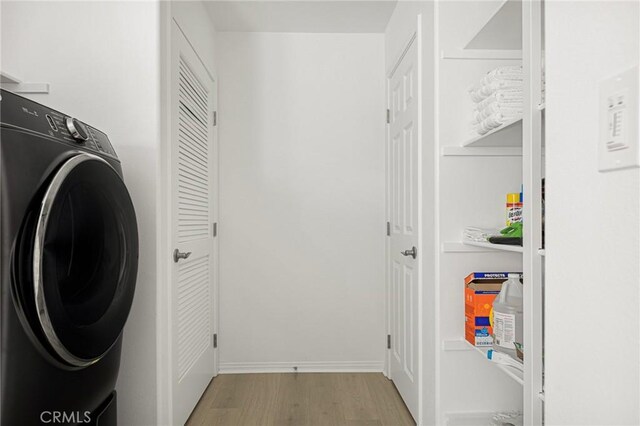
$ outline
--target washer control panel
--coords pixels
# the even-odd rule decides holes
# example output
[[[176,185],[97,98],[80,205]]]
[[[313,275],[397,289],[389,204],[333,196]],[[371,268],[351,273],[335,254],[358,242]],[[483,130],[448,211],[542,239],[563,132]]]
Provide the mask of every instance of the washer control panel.
[[[82,123],[74,118],[70,117],[66,117],[65,122],[67,129],[70,133],[73,138],[80,143],[81,143],[89,139],[89,136],[85,127]]]
[[[45,136],[112,157],[118,158],[106,134],[86,124],[75,118],[68,116],[37,103],[2,89],[0,95],[0,117],[2,124],[41,134]],[[5,101],[11,98],[11,102]]]

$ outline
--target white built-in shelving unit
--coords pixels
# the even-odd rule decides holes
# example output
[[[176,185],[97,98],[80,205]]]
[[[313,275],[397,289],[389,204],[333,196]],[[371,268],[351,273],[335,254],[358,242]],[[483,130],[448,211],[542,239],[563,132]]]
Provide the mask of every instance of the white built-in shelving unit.
[[[462,138],[456,143],[441,136],[440,145],[440,188],[446,187],[453,176],[471,176],[466,193],[456,192],[456,197],[480,199],[478,193],[489,198],[504,199],[504,193],[489,185],[505,185],[503,181],[518,179],[512,184],[518,187],[522,182],[524,189],[524,227],[523,246],[496,245],[486,242],[450,241],[441,243],[443,277],[454,276],[447,268],[454,268],[457,274],[461,265],[486,265],[486,271],[497,270],[496,265],[512,265],[521,269],[524,275],[524,337],[525,359],[521,370],[513,367],[497,364],[487,359],[487,349],[474,347],[463,339],[463,329],[457,337],[446,327],[441,328],[443,335],[442,346],[443,356],[469,363],[469,369],[477,368],[478,357],[494,367],[495,374],[505,376],[520,385],[522,393],[521,406],[510,407],[524,411],[525,424],[538,425],[544,424],[543,337],[544,324],[543,285],[545,250],[542,246],[542,201],[541,182],[544,175],[544,153],[543,38],[543,1],[504,0],[490,3],[496,8],[477,26],[478,30],[468,41],[457,46],[444,46],[440,51],[440,76],[455,69],[457,76],[479,69],[488,70],[504,64],[522,63],[524,71],[524,113],[522,118],[512,120],[486,134]],[[477,417],[463,407],[479,405],[470,399],[458,411],[448,408],[460,401],[444,401],[447,408],[441,419],[448,424],[472,424],[474,419],[486,419],[490,410],[477,410]],[[465,226],[490,225],[489,206],[478,206],[476,218],[469,219],[469,212],[459,216],[477,222],[457,223],[459,234]],[[514,401],[508,397],[514,391],[509,383],[501,380],[496,376],[495,382],[488,385],[497,400]],[[452,91],[453,76],[440,77],[440,92]],[[441,219],[441,233],[454,234],[450,218]],[[455,298],[448,288],[442,288],[444,303]],[[453,127],[448,116],[441,119],[441,127]],[[521,162],[521,172],[514,172],[513,162]],[[440,108],[446,108],[448,99],[440,97]],[[460,97],[466,96],[466,87],[458,87]],[[440,14],[451,22],[455,13]],[[479,73],[474,81],[464,81],[470,85],[483,76]],[[502,168],[507,161],[511,167]],[[457,306],[457,313],[465,306]],[[459,70],[467,66],[469,71]],[[464,303],[461,295],[458,303]],[[450,285],[443,281],[442,286]]]

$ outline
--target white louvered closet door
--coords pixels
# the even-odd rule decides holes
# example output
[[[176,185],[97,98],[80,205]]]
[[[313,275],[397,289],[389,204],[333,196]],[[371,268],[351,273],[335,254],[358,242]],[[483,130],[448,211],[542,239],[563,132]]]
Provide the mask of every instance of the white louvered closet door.
[[[214,329],[214,278],[215,256],[213,232],[214,211],[215,155],[214,121],[215,83],[180,29],[173,22],[172,92],[171,103],[172,111],[171,169],[172,191],[172,253],[167,254],[172,264],[172,350],[173,414],[174,424],[184,424],[215,373],[213,337]]]

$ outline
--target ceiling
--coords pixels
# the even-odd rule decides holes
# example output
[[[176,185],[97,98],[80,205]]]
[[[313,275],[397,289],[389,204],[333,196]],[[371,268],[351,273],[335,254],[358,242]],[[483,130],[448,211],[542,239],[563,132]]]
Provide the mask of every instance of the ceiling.
[[[217,31],[260,32],[340,33],[383,33],[396,5],[396,1],[381,0],[377,1],[351,1],[347,0],[339,1],[314,1],[310,0],[296,1],[210,1],[204,0]]]

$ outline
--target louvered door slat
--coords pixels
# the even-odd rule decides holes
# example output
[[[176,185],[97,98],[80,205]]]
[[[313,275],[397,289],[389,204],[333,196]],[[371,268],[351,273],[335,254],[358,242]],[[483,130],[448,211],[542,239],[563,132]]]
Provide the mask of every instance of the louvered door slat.
[[[191,86],[184,84],[181,81],[180,86],[180,95],[187,98],[191,99],[192,103],[196,108],[199,115],[205,118],[207,114],[206,109],[206,105],[203,105],[198,99],[192,92]]]
[[[208,92],[191,71],[188,63],[180,57],[178,79],[177,131],[176,192],[178,206],[176,227],[178,243],[189,244],[210,238],[211,208],[210,202],[211,190],[209,135]],[[180,381],[185,376],[210,346],[212,327],[210,319],[211,302],[210,283],[210,257],[206,254],[194,253],[193,257],[179,264],[177,278],[177,314],[178,376]]]
[[[208,92],[204,86],[200,82],[193,72],[185,62],[182,62],[180,65],[181,74],[183,74],[186,80],[191,84],[194,89],[195,94],[199,96],[202,100],[204,104],[207,104]]]
[[[181,136],[178,141],[181,145],[179,148],[179,158],[186,160],[186,162],[191,163],[192,167],[197,170],[201,171],[203,173],[203,177],[207,177],[208,174],[206,170],[208,166],[205,160],[201,156],[202,152],[198,152],[194,153],[185,146],[187,143]]]
[[[206,146],[207,141],[205,136],[204,136],[195,129],[191,127],[189,123],[185,120],[181,120],[182,125],[179,130],[180,132],[180,137],[184,139],[185,143],[196,144],[200,146],[200,148],[206,151],[207,147]]]
[[[206,172],[195,166],[185,159],[186,158],[179,157],[178,160],[180,171],[186,173],[190,173],[202,180],[207,182],[207,176]]]
[[[200,170],[203,174],[203,178],[206,177],[206,168],[207,166],[205,160],[201,157],[202,153],[200,148],[196,145],[192,143],[186,142],[182,137],[178,139],[181,144],[179,155],[188,158],[192,164],[194,168]]]
[[[198,206],[202,212],[208,212],[209,206],[210,189],[208,133],[207,92],[191,71],[187,63],[181,60],[179,78],[178,143],[178,197],[179,203],[178,242],[185,242],[200,238],[207,238],[209,234],[210,221],[208,215],[192,216],[193,206]]]

